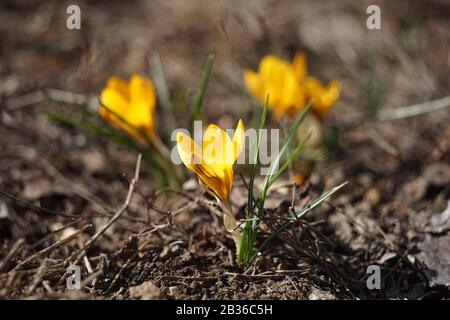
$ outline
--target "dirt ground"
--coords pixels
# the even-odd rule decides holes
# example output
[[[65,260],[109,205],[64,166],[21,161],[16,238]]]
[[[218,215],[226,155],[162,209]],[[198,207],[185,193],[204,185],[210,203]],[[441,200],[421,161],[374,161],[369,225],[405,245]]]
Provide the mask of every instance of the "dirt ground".
[[[3,0],[0,9],[0,298],[170,299],[449,299],[450,269],[450,108],[404,119],[380,121],[377,112],[443,98],[450,94],[450,2],[443,0],[421,1],[184,1],[69,1]],[[234,125],[237,118],[251,119],[255,109],[243,86],[242,69],[256,69],[260,58],[271,52],[289,60],[298,49],[307,53],[310,72],[323,80],[338,79],[342,85],[342,96],[324,123],[325,160],[317,164],[299,165],[306,179],[295,191],[295,206],[300,207],[335,185],[349,181],[345,188],[274,241],[247,271],[234,263],[234,244],[200,188],[179,191],[158,188],[147,165],[143,163],[130,206],[126,213],[89,246],[85,255],[75,256],[124,202],[138,155],[126,149],[50,119],[43,111],[70,113],[70,107],[42,98],[41,88],[57,89],[67,100],[86,100],[93,106],[108,76],[149,72],[148,56],[159,53],[179,127],[185,127],[208,53],[215,54],[214,70],[202,108],[205,118],[227,128]],[[286,217],[292,200],[290,179],[286,176],[270,193],[266,210],[275,217]],[[80,31],[66,29],[66,6],[76,3],[81,7],[82,27]],[[75,261],[81,268],[82,290],[66,290],[67,266]],[[372,3],[381,6],[382,30],[366,29],[366,7]],[[245,210],[244,185],[237,175],[232,200],[241,219]],[[381,290],[369,290],[365,284],[369,265],[381,266]],[[171,143],[160,118],[161,138]],[[246,168],[236,169],[248,178]]]

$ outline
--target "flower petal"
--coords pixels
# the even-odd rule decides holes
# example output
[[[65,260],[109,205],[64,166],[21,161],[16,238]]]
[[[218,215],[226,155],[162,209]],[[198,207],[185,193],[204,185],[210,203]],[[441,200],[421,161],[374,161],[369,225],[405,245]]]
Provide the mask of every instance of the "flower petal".
[[[195,172],[198,177],[202,183],[206,188],[206,190],[214,195],[221,200],[224,204],[228,204],[231,192],[232,185],[233,171],[232,167],[224,169],[221,176],[211,175],[210,168],[202,164],[198,164],[200,165],[195,165]]]
[[[302,52],[298,51],[295,55],[293,60],[292,65],[294,72],[295,75],[298,82],[303,82],[305,79],[307,75],[307,64],[306,55]]]
[[[203,142],[202,147],[203,155],[203,162],[208,166],[217,167],[218,171],[217,174],[223,174],[222,172],[224,168],[232,166],[234,162],[234,158],[233,145],[232,141],[228,134],[222,129],[216,125],[210,124],[206,130],[203,136]]]
[[[148,79],[135,74],[130,78],[129,86],[130,98],[132,104],[142,102],[146,103],[150,109],[154,108],[156,104],[156,98],[155,89],[152,81]]]
[[[312,99],[313,103],[313,111],[320,117],[324,117],[332,108],[335,103],[338,99],[340,95],[340,86],[339,82],[335,80],[331,81],[327,87],[324,87],[318,79],[312,77],[308,77],[305,84],[308,96]]]
[[[112,89],[116,91],[123,96],[126,100],[130,100],[129,89],[127,81],[119,77],[115,76],[112,76],[108,79],[106,87]]]
[[[147,135],[148,138],[153,138],[155,134],[154,131],[155,124],[154,121],[155,115],[154,109],[150,108],[148,104],[145,101],[141,100],[139,101],[135,101],[128,109],[125,116],[126,121],[135,128],[137,128]],[[134,132],[137,130],[133,130],[133,128],[129,128]]]
[[[102,116],[107,122],[120,125],[121,122],[113,113],[123,117],[128,107],[128,103],[126,99],[118,91],[111,88],[105,88],[101,93],[100,98],[101,106],[99,110],[100,116]],[[105,106],[106,108],[102,107]]]
[[[259,72],[261,76],[265,79],[271,79],[271,81],[278,81],[282,80],[284,76],[284,72],[288,70],[290,66],[288,62],[282,59],[272,55],[267,55],[261,60],[259,68]]]
[[[233,144],[227,133],[216,125],[210,125],[205,132],[203,140],[203,150],[196,142],[183,132],[177,133],[177,148],[181,159],[185,166],[196,175],[205,187],[206,190],[221,200],[224,204],[228,204],[232,186],[233,174],[233,161],[228,162],[227,155],[233,158]],[[230,145],[229,149],[225,149],[227,145]]]
[[[245,144],[245,131],[242,119],[240,119],[237,125],[233,138],[233,150],[234,162],[236,161],[242,151]]]
[[[260,64],[260,73],[265,82],[266,90],[269,94],[269,106],[276,120],[280,120],[285,115],[294,116],[297,110],[304,106],[304,94],[296,77],[292,65],[286,61],[270,55],[263,58]]]
[[[178,132],[176,137],[177,145],[177,149],[181,159],[185,166],[191,171],[196,172],[196,165],[201,163],[202,159],[202,155],[200,146],[189,136],[182,132]]]
[[[222,201],[227,202],[231,191],[233,173],[232,168],[227,169],[223,169],[218,166],[208,165],[202,161],[202,155],[200,147],[196,142],[183,132],[178,132],[177,137],[177,148],[181,159],[185,166],[196,175],[205,187],[207,191],[218,197]]]
[[[244,70],[244,82],[247,89],[253,97],[260,101],[264,100],[263,95],[263,83],[261,79],[258,74],[253,71],[249,70]]]

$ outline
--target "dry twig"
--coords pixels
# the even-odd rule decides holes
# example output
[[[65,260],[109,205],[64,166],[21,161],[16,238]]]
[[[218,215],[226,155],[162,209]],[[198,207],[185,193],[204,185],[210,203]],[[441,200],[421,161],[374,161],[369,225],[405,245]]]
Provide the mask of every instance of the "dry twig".
[[[125,201],[122,206],[110,219],[91,239],[87,241],[83,247],[78,250],[72,255],[67,259],[69,261],[75,257],[75,264],[79,262],[83,255],[86,251],[98,238],[102,236],[105,232],[113,223],[119,219],[122,214],[126,211],[131,201],[131,200],[135,186],[139,179],[139,175],[141,162],[141,154],[139,154],[136,164],[134,177],[131,181]]]

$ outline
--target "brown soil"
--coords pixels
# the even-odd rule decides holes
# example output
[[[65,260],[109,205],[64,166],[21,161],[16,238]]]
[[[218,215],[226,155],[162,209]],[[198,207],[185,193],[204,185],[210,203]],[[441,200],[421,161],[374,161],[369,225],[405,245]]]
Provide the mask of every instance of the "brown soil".
[[[382,30],[369,31],[366,27],[366,7],[375,1],[294,1],[79,1],[83,23],[81,32],[66,30],[66,2],[5,0],[0,5],[0,298],[179,299],[267,299],[444,298],[449,296],[450,245],[450,218],[444,219],[450,192],[450,117],[449,108],[406,119],[379,121],[374,112],[433,100],[449,95],[450,43],[450,7],[447,1],[376,1],[382,9]],[[202,67],[209,52],[215,54],[214,72],[204,102],[205,119],[231,128],[238,116],[249,120],[254,113],[251,99],[242,90],[242,69],[256,68],[260,58],[269,52],[290,59],[298,48],[307,52],[311,73],[323,80],[338,79],[342,84],[342,97],[325,121],[326,161],[296,168],[305,172],[305,182],[295,190],[296,206],[301,207],[331,187],[349,180],[344,189],[285,232],[265,250],[252,268],[246,270],[234,264],[234,244],[200,188],[179,193],[158,187],[144,162],[128,211],[93,243],[79,262],[84,282],[82,290],[67,290],[64,276],[69,260],[102,227],[125,200],[137,155],[123,148],[50,119],[41,111],[52,111],[71,115],[69,107],[48,100],[35,103],[41,88],[61,89],[69,100],[73,99],[69,92],[94,101],[109,75],[127,75],[148,72],[148,56],[156,50],[161,58],[179,126],[186,127],[189,109],[200,81]],[[269,196],[267,217],[287,218],[289,214],[292,187],[287,176]],[[368,265],[381,265],[381,290],[369,290],[366,285]],[[237,175],[233,197],[239,218],[243,218],[245,189]],[[374,131],[393,148],[382,148],[367,134]],[[269,219],[259,241],[273,228]],[[81,229],[80,233],[65,243],[59,241]],[[249,177],[245,168],[240,169],[244,177]]]

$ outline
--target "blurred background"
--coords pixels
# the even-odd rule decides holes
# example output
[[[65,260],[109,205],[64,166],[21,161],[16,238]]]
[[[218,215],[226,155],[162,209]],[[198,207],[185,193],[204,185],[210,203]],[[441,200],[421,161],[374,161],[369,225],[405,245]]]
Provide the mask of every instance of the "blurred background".
[[[245,90],[242,74],[244,69],[257,69],[260,59],[267,54],[274,54],[290,61],[298,49],[307,53],[310,73],[325,82],[336,78],[342,85],[341,97],[324,123],[328,159],[320,170],[311,170],[307,179],[320,191],[348,179],[352,183],[336,203],[350,214],[377,224],[390,239],[404,248],[410,243],[423,243],[438,251],[448,247],[448,236],[438,244],[420,238],[415,230],[429,224],[429,216],[444,211],[450,191],[450,109],[446,108],[418,116],[396,120],[380,121],[378,112],[448,97],[450,92],[450,2],[446,0],[359,1],[355,0],[329,1],[306,0],[192,1],[179,0],[161,1],[81,1],[2,0],[0,6],[0,188],[15,196],[50,209],[73,213],[97,211],[91,204],[99,199],[113,207],[121,203],[128,181],[120,178],[127,171],[131,176],[136,156],[115,145],[49,119],[41,110],[67,110],[59,104],[42,98],[41,89],[59,89],[69,101],[89,101],[95,110],[96,101],[109,76],[118,75],[127,78],[134,73],[149,75],[151,57],[159,55],[172,101],[177,126],[186,128],[189,114],[208,53],[215,54],[214,68],[202,108],[205,118],[228,128],[233,127],[239,116],[249,120],[255,112],[252,100]],[[14,239],[24,237],[30,241],[42,237],[52,228],[20,206],[0,198],[0,240],[5,251]],[[361,248],[355,239],[371,242],[362,231],[352,230],[327,209],[322,215],[336,232],[336,237],[356,251]],[[381,7],[381,30],[369,30],[366,25],[368,6],[373,4]],[[81,30],[67,30],[67,6],[77,4],[81,10]],[[142,193],[150,192],[156,186],[143,168]],[[113,250],[119,242],[99,244],[102,249]],[[192,227],[198,221],[187,215],[182,222]],[[164,130],[164,113],[159,112],[159,130]],[[430,257],[421,257],[430,265],[436,262]],[[447,273],[448,282],[448,263],[439,267]],[[381,258],[374,252],[371,261]],[[136,217],[142,208],[135,207]]]

